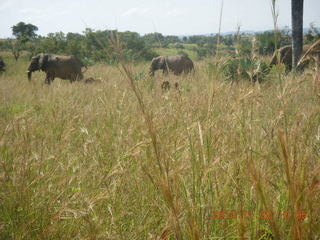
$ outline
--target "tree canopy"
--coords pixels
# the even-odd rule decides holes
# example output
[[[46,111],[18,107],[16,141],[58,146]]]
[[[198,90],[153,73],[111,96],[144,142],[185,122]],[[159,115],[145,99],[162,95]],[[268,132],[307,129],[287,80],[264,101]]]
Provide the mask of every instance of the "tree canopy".
[[[19,23],[13,26],[12,27],[12,33],[17,39],[27,41],[30,39],[34,38],[37,36],[35,32],[38,31],[38,27],[32,24],[27,24],[23,22],[19,22]]]

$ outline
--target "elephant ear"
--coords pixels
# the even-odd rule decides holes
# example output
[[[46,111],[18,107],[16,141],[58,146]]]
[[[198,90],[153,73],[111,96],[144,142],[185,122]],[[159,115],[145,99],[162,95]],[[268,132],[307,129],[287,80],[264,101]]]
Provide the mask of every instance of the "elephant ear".
[[[47,54],[41,54],[39,57],[39,69],[42,69],[40,70],[45,71],[47,67],[48,59],[49,55]]]
[[[160,58],[159,61],[159,66],[162,70],[165,66],[165,57],[164,56],[160,56],[162,57],[158,57]]]
[[[159,61],[160,57],[156,57],[154,58],[153,58],[151,62],[151,66],[154,68],[158,67],[159,63]]]

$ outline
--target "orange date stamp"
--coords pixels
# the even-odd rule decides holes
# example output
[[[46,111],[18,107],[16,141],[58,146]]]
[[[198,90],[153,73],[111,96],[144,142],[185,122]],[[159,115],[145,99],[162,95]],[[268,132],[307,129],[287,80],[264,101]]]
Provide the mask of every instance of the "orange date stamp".
[[[255,218],[259,219],[270,220],[276,218],[287,219],[291,218],[295,218],[299,220],[303,220],[308,217],[307,216],[306,212],[302,210],[296,211],[290,211],[288,210],[280,211],[262,210],[258,212],[255,212],[251,210],[235,211],[237,210],[216,210],[211,212],[210,218],[213,220],[227,220],[240,218],[245,219],[251,219]]]

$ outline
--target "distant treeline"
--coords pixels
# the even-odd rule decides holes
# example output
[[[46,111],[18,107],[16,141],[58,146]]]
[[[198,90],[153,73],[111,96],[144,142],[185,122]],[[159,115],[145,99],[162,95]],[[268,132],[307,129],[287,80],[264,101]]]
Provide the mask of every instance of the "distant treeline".
[[[152,33],[141,36],[139,33],[126,31],[127,32],[119,32],[115,30],[96,31],[88,28],[81,34],[70,32],[66,34],[62,32],[50,33],[46,37],[40,36],[35,33],[38,29],[36,26],[21,22],[11,28],[15,39],[0,39],[0,50],[11,51],[15,58],[18,59],[22,51],[26,51],[31,56],[43,52],[61,54],[71,54],[76,56],[88,64],[96,62],[105,62],[109,64],[116,63],[116,59],[109,41],[111,37],[119,36],[126,58],[131,61],[148,61],[157,55],[156,48],[175,48],[182,52],[186,49],[194,51],[199,59],[209,56],[215,55],[217,51],[217,35],[211,36],[204,36],[200,35],[184,37],[172,36],[165,36],[160,33]],[[268,31],[260,33],[252,34],[241,33],[224,35],[220,36],[219,53],[225,53],[232,54],[235,48],[240,49],[242,54],[251,54],[253,38],[255,40],[255,44],[259,54],[264,55],[272,54],[276,47],[280,47],[286,45],[291,44],[291,37],[288,29],[283,29],[274,33],[274,31]],[[305,43],[311,42],[320,38],[320,34],[317,28],[311,25],[309,30],[305,35]]]

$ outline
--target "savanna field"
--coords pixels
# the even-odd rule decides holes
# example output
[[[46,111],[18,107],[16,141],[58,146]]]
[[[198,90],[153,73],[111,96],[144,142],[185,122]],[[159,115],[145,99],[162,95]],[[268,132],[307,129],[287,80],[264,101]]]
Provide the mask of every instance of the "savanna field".
[[[32,81],[28,83],[26,70],[30,61],[25,56],[16,61],[8,53],[4,58],[8,68],[0,77],[0,239],[239,239],[300,239],[313,240],[320,239],[320,72],[310,69],[298,74],[285,73],[281,67],[275,67],[261,84],[252,84],[248,81],[230,82],[222,75],[220,69],[221,58],[209,58],[195,62],[195,73],[181,76],[163,76],[159,71],[153,79],[147,75],[149,62],[126,65],[124,69],[115,65],[94,64],[85,72],[85,77],[102,78],[102,83],[85,84],[80,82],[74,83],[57,79],[49,86],[43,83],[45,76],[44,72],[34,72]],[[167,80],[171,83],[171,90],[161,90],[161,83]],[[174,82],[179,82],[179,89],[174,88]]]

